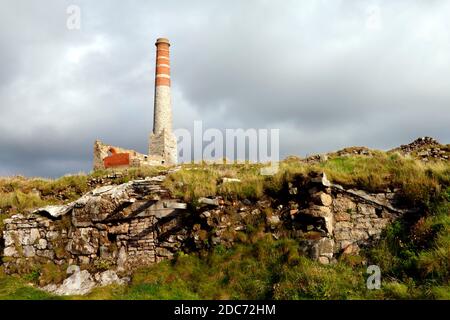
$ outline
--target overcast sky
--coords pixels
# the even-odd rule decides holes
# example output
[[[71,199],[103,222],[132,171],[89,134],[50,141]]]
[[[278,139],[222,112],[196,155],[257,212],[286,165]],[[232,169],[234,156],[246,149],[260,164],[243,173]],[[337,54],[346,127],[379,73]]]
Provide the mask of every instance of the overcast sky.
[[[172,92],[175,128],[191,128],[194,120],[202,120],[205,128],[280,128],[280,156],[301,155],[336,150],[345,146],[364,145],[372,148],[387,149],[409,142],[419,136],[429,135],[450,144],[450,1],[363,1],[357,0],[293,1],[120,1],[2,0],[0,12],[0,175],[54,176],[91,170],[93,143],[97,138],[107,143],[146,152],[148,132],[152,131],[155,41],[160,36],[171,40]],[[72,4],[81,8],[81,30],[67,29],[67,7]]]

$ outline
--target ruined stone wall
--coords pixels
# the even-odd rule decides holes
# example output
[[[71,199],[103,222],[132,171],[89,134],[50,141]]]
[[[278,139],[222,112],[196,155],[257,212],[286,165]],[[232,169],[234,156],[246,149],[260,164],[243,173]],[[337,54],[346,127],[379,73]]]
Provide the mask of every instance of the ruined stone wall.
[[[39,209],[28,215],[17,215],[5,220],[3,255],[6,269],[14,273],[18,265],[34,262],[52,261],[57,264],[93,265],[106,263],[113,269],[121,271],[133,270],[137,266],[150,264],[171,258],[179,251],[189,252],[208,248],[220,244],[230,247],[240,238],[239,233],[246,232],[249,225],[262,221],[264,230],[276,239],[287,237],[296,238],[300,241],[304,254],[323,263],[332,263],[340,254],[356,254],[359,249],[377,239],[388,225],[406,212],[395,207],[395,193],[370,194],[356,190],[348,190],[332,184],[323,176],[288,185],[283,202],[269,198],[255,202],[247,200],[240,201],[218,198],[199,198],[197,207],[188,209],[186,204],[170,197],[169,193],[161,185],[165,175],[152,178],[132,181],[121,185],[112,185],[100,187],[88,193],[76,201],[65,206],[50,206]],[[226,183],[240,183],[234,180]]]
[[[342,254],[357,254],[361,246],[365,246],[374,241],[378,240],[384,229],[391,223],[405,214],[405,210],[394,208],[395,200],[395,194],[390,192],[374,194],[369,194],[359,190],[346,190],[339,186],[335,186],[328,184],[319,189],[315,187],[308,190],[309,196],[307,201],[302,201],[299,207],[295,204],[290,213],[293,220],[299,225],[305,238],[321,238],[316,242],[309,242],[310,248],[309,252],[311,257],[323,263],[330,263],[338,256]]]
[[[93,170],[99,170],[109,168],[124,168],[133,167],[152,166],[156,166],[160,165],[164,163],[164,159],[157,155],[152,155],[148,156],[135,151],[105,144],[98,140],[94,142],[93,165]],[[111,157],[114,152],[115,157]],[[126,159],[122,155],[127,155]]]
[[[173,250],[174,245],[167,243],[162,233],[170,231],[175,225],[181,237],[183,233],[179,218],[186,206],[173,199],[166,199],[166,191],[159,186],[162,180],[157,177],[152,179],[136,181],[118,186],[108,186],[97,188],[76,201],[65,206],[50,206],[38,209],[34,214],[13,216],[5,221],[4,239],[5,245],[3,255],[6,259],[6,268],[14,271],[15,265],[48,259],[60,265],[65,264],[87,265],[102,262],[106,262],[119,270],[129,269],[137,265],[144,265],[172,257],[176,250]]]

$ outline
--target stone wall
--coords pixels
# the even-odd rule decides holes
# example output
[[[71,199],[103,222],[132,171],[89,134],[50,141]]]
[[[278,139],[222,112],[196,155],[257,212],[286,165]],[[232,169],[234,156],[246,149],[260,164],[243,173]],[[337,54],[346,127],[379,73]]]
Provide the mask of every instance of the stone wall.
[[[64,206],[48,206],[40,209],[29,215],[15,215],[5,221],[5,229],[3,233],[5,245],[3,256],[7,258],[6,267],[34,260],[50,259],[57,264],[69,264],[86,265],[101,261],[107,262],[121,270],[129,269],[133,266],[153,263],[172,256],[175,252],[173,244],[165,240],[162,233],[171,231],[174,226],[181,228],[179,219],[187,206],[167,197],[167,191],[160,187],[163,176],[149,179],[135,181],[117,186],[106,186],[95,189],[76,201]],[[183,231],[178,230],[181,239]]]
[[[94,144],[93,161],[93,170],[100,170],[110,168],[124,168],[133,167],[152,166],[156,166],[164,164],[164,158],[157,155],[145,155],[135,151],[105,144],[98,140],[96,140]],[[128,157],[123,157],[125,155]]]
[[[347,190],[331,183],[323,175],[292,183],[281,192],[280,199],[267,198],[257,201],[244,200],[240,201],[218,198],[200,198],[195,208],[171,197],[161,185],[166,176],[161,176],[128,182],[124,184],[99,187],[68,205],[43,207],[28,215],[15,215],[5,221],[3,254],[6,270],[14,273],[17,265],[50,260],[57,264],[93,265],[106,263],[113,269],[120,271],[131,271],[136,267],[172,258],[178,251],[189,252],[206,249],[219,244],[230,247],[240,238],[239,233],[246,233],[249,225],[257,225],[276,239],[285,237],[298,238],[305,254],[323,263],[332,263],[340,254],[355,254],[363,246],[378,238],[387,225],[407,212],[395,207],[395,193],[370,194],[357,190]],[[234,180],[226,183],[240,183]]]
[[[177,141],[175,135],[170,131],[164,129],[157,134],[151,132],[149,139],[149,154],[153,155],[157,155],[163,159],[163,164],[172,165],[177,163]]]

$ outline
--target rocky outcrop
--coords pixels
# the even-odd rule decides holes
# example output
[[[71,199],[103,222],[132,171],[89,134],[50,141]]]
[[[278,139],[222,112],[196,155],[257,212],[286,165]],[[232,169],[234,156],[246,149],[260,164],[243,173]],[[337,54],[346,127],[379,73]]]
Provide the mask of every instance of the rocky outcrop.
[[[388,151],[389,152],[393,153],[397,152],[405,156],[414,158],[424,161],[422,162],[435,161],[449,161],[450,157],[450,145],[441,145],[436,139],[429,137],[420,137],[412,142],[393,149]],[[370,157],[374,155],[375,150],[372,150],[366,147],[348,147],[337,151],[328,153],[311,155],[303,159],[295,156],[290,156],[285,159],[285,161],[296,161],[311,164],[325,162],[330,158],[339,157],[361,156]]]
[[[53,284],[48,285],[42,288],[43,290],[54,294],[63,296],[66,295],[83,295],[88,293],[96,287],[106,286],[115,284],[120,285],[126,284],[129,280],[129,278],[119,278],[116,272],[109,270],[97,273],[93,276],[86,270],[81,270],[77,265],[72,265],[67,268],[67,274],[70,276],[64,280],[61,285]]]
[[[373,155],[373,150],[366,147],[349,147],[338,151],[324,154],[317,154],[311,155],[303,159],[296,160],[299,161],[310,164],[325,162],[331,157],[340,157],[361,156],[365,156],[369,157]],[[296,157],[289,157],[285,159],[289,161],[294,161]]]
[[[448,161],[450,154],[450,149],[448,145],[446,147],[433,138],[429,137],[421,137],[406,145],[402,145],[398,148],[390,150],[394,152],[399,152],[405,155],[416,157],[425,162],[435,160]]]

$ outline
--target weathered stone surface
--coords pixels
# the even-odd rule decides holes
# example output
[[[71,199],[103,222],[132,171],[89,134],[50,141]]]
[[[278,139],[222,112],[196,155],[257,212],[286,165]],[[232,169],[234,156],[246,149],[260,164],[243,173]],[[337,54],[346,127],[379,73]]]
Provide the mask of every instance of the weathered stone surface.
[[[119,278],[119,277],[116,272],[111,270],[108,270],[101,273],[95,275],[95,279],[99,284],[101,286],[106,286],[114,284],[119,284],[117,285],[126,284],[124,283],[126,282]]]
[[[352,238],[350,231],[340,231],[335,233],[335,239],[339,241],[346,240],[348,240]]]
[[[79,254],[83,255],[94,254],[97,252],[99,245],[99,230],[92,228],[79,228],[74,231],[72,235],[72,239],[70,239],[67,245],[66,250],[74,254]]]
[[[203,204],[215,206],[218,206],[219,204],[219,200],[217,199],[211,199],[202,197],[198,199],[198,203]]]
[[[34,257],[36,253],[36,252],[34,247],[29,245],[25,245],[27,246],[23,246],[22,251],[23,249],[23,255],[26,257]]]
[[[335,212],[351,214],[352,212],[356,212],[356,205],[351,199],[347,197],[343,197],[342,195],[338,195],[333,201],[333,208]]]
[[[330,259],[328,257],[324,256],[320,256],[318,259],[319,262],[323,264],[328,264],[330,263]]]
[[[55,257],[54,251],[52,250],[37,250],[36,253],[37,256],[46,258],[50,260],[53,260]]]
[[[48,241],[53,241],[59,238],[60,236],[60,232],[58,231],[49,231],[46,233],[46,237]]]
[[[51,293],[58,295],[83,295],[89,293],[96,285],[91,275],[86,269],[82,271],[76,271],[62,283],[63,284]]]
[[[348,254],[346,255],[354,254],[358,254],[360,249],[358,245],[356,243],[352,243],[343,248],[343,254]]]
[[[13,245],[15,241],[13,235],[16,233],[13,231],[4,231],[3,236],[5,248],[6,247]]]
[[[4,250],[3,255],[6,257],[14,257],[18,256],[18,252],[15,247],[11,247],[13,246],[10,247],[6,247]]]
[[[359,203],[357,206],[357,208],[358,212],[362,214],[367,215],[375,214],[375,208],[366,204]]]
[[[44,212],[48,214],[53,217],[59,217],[66,214],[72,209],[72,205],[68,204],[70,205],[61,205],[57,206],[53,205],[48,206],[37,209],[34,213],[39,213]]]
[[[47,240],[45,239],[39,239],[38,243],[36,247],[41,250],[43,250],[47,248]]]
[[[301,214],[309,215],[313,217],[319,217],[324,219],[326,231],[330,234],[334,233],[333,232],[333,224],[334,222],[333,215],[330,208],[325,206],[323,206],[313,205],[308,208],[300,211]]]
[[[335,231],[338,232],[342,230],[348,230],[352,228],[353,228],[353,223],[352,223],[348,221],[338,221],[340,222],[336,222],[335,227]]]
[[[129,225],[128,223],[124,223],[116,226],[112,226],[108,228],[108,233],[111,234],[127,234],[129,230]]]
[[[332,197],[328,194],[324,192],[319,192],[314,194],[313,193],[312,197],[314,201],[317,205],[324,206],[330,206],[332,203]]]
[[[329,207],[323,206],[313,205],[306,209],[302,210],[302,213],[316,217],[327,217],[331,215],[331,210]]]
[[[360,240],[367,239],[368,237],[368,232],[363,229],[352,229],[350,232],[351,237],[356,240]]]
[[[319,177],[313,178],[312,177],[311,182],[318,183],[322,185],[322,186],[329,187],[331,186],[331,184],[327,177],[325,173],[324,172],[320,174]]]
[[[128,255],[126,250],[125,246],[122,246],[119,250],[117,262],[117,267],[118,271],[124,271],[126,268],[126,264]]]
[[[319,256],[324,256],[330,258],[334,257],[333,256],[334,248],[334,243],[333,239],[325,238],[321,238],[323,239],[319,240],[318,245]]]
[[[66,269],[66,273],[68,274],[72,274],[78,272],[80,272],[80,267],[76,265],[71,265]]]
[[[351,219],[351,215],[347,213],[340,212],[336,212],[338,213],[335,213],[334,217],[336,222],[346,221],[350,221]]]

